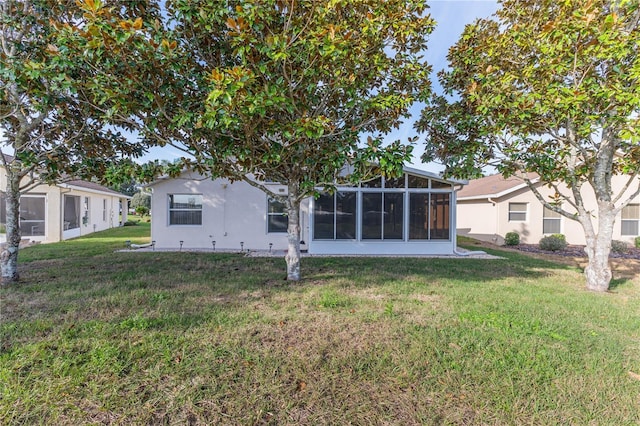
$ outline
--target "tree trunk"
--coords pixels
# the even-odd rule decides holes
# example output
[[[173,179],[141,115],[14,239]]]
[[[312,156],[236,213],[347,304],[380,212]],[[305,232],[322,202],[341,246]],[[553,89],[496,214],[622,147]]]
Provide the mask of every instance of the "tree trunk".
[[[586,285],[588,290],[602,292],[608,291],[612,277],[612,273],[609,261],[609,256],[611,249],[611,244],[615,220],[614,207],[607,202],[603,202],[599,204],[598,215],[598,229],[597,234],[593,233],[585,232],[586,240],[586,245],[585,250],[588,257],[588,264],[585,269]]]
[[[20,199],[19,182],[20,179],[12,176],[10,172],[7,175],[6,208],[6,243],[2,245],[0,253],[0,266],[3,285],[17,282],[19,278],[18,269],[18,254],[21,238],[21,234],[19,224]]]
[[[298,195],[298,185],[290,183],[288,187],[287,203],[286,203],[288,218],[288,226],[287,230],[288,244],[288,251],[285,257],[287,268],[287,280],[293,281],[297,281],[301,280],[300,263],[301,254],[300,249],[300,225],[299,221],[300,209],[300,203]]]

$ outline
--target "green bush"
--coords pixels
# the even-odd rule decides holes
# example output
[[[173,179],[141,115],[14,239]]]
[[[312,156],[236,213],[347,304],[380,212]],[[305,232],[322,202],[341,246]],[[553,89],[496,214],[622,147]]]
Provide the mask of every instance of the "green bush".
[[[640,236],[638,237],[636,237],[634,241],[635,242],[635,246],[636,248],[640,248]]]
[[[149,208],[145,206],[141,205],[139,205],[135,208],[135,212],[139,215],[141,216],[148,215],[149,211]]]
[[[566,239],[564,235],[560,234],[554,234],[547,236],[543,237],[539,242],[540,249],[548,251],[557,251],[565,249],[567,245]]]
[[[628,252],[629,248],[628,244],[626,242],[617,240],[612,240],[611,243],[611,251],[618,254],[623,254]]]
[[[513,246],[521,244],[520,243],[520,237],[518,233],[516,232],[508,232],[505,236],[504,241],[505,239],[505,245],[509,246]]]
[[[125,226],[137,226],[139,221],[129,220],[128,220],[122,225]]]

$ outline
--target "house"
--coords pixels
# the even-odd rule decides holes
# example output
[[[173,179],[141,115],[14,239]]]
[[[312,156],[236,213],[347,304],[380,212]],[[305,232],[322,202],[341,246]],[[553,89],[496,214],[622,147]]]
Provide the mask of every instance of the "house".
[[[584,232],[579,222],[567,218],[544,207],[521,178],[515,177],[504,178],[500,173],[471,181],[457,195],[457,230],[458,234],[503,245],[505,233],[518,232],[521,242],[535,244],[544,236],[559,233],[564,234],[568,243],[581,245],[585,244]],[[617,218],[614,230],[613,239],[632,243],[635,237],[639,235],[640,209],[640,197],[623,209]],[[541,183],[536,174],[529,174],[529,179],[534,183],[545,198],[550,198],[555,194],[555,190]],[[596,200],[593,191],[585,186],[581,192],[586,206],[596,213]],[[612,187],[616,192],[623,188],[629,177],[613,176]],[[565,186],[560,186],[562,193],[569,193]]]
[[[334,194],[322,194],[317,200],[310,197],[302,202],[300,217],[302,248],[312,254],[451,254],[455,252],[456,230],[455,221],[456,191],[462,187],[462,182],[443,179],[438,175],[414,169],[405,169],[404,175],[397,179],[376,178],[356,186],[340,186]],[[152,191],[152,212],[151,236],[157,249],[285,250],[287,246],[287,220],[283,204],[269,197],[266,193],[243,181],[231,182],[225,179],[212,180],[187,170],[176,178],[162,178],[149,185]],[[266,183],[273,193],[286,195],[287,187],[274,183]]]
[[[78,180],[74,180],[54,185],[39,184],[20,197],[20,226],[22,238],[31,242],[40,242],[47,243],[56,242],[119,226],[126,221],[127,204],[130,197],[95,183]],[[6,224],[6,197],[4,192],[0,192],[0,224]],[[5,169],[0,167],[0,188],[6,188],[7,180]],[[119,216],[122,210],[122,220]]]

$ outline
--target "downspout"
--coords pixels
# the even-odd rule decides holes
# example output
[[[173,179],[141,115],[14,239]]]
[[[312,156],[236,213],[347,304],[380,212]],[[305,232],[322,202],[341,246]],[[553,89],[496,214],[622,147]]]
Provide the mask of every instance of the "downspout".
[[[465,257],[475,255],[486,255],[487,253],[483,251],[470,251],[462,252],[458,251],[457,245],[457,241],[456,243],[453,252],[455,255]],[[456,207],[457,205],[457,197],[455,194],[458,190],[462,189],[463,185],[458,186],[460,187],[454,188],[454,195],[456,203]],[[454,230],[457,225],[457,219],[454,225]],[[456,217],[457,215],[457,206],[456,208]],[[456,238],[457,236],[457,231],[456,233]],[[495,207],[495,202],[494,205]]]
[[[498,235],[499,226],[500,222],[499,223],[500,217],[500,212],[495,212],[495,220],[494,237],[493,239],[495,244],[497,244],[498,238],[499,233]],[[488,202],[492,203],[493,207],[497,207],[497,202],[492,199],[494,198],[490,197],[487,197]]]

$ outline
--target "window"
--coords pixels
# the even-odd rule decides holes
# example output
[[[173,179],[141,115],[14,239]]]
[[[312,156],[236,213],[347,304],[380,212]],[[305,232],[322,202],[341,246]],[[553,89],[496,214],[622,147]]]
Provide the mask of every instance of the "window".
[[[384,229],[384,239],[403,239],[403,221],[404,211],[403,206],[404,194],[400,193],[383,193],[384,201],[384,209],[383,213],[384,223],[383,227]]]
[[[382,177],[378,177],[364,182],[360,185],[364,188],[381,188],[382,186]]]
[[[552,234],[561,233],[561,215],[558,213],[551,210],[546,207],[542,207],[544,208],[543,215],[543,234]]]
[[[404,193],[362,193],[362,239],[403,239],[403,223],[404,211],[403,207]]]
[[[357,194],[354,192],[338,192],[335,194],[336,204],[335,212],[336,234],[335,238],[339,240],[344,239],[356,239],[356,199]]]
[[[335,239],[339,240],[356,238],[356,192],[337,192],[335,195],[323,194],[315,200],[314,211],[314,239],[319,240],[330,240]]]
[[[280,233],[287,232],[288,224],[288,218],[285,211],[285,204],[272,198],[268,198],[268,206],[267,231],[270,233]]]
[[[103,199],[103,209],[102,213],[103,221],[106,222],[107,220],[107,200],[105,199]]]
[[[451,189],[451,184],[449,183],[433,180],[431,180],[431,188],[434,189]]]
[[[510,221],[526,221],[527,209],[527,203],[509,203],[508,208],[509,206],[508,219]]]
[[[80,227],[80,211],[81,213],[80,205],[81,197],[78,196],[64,195],[63,218],[63,230],[75,229]]]
[[[203,202],[202,195],[198,194],[169,194],[169,225],[202,225],[202,210]]]
[[[410,213],[409,218],[409,240],[446,240],[450,239],[450,193],[411,193],[409,200]]]
[[[314,233],[314,239],[322,240],[323,239],[334,239],[335,221],[335,215],[334,196],[326,194],[322,194],[314,201],[314,213],[313,217],[314,221],[313,227]]]
[[[382,193],[362,193],[362,239],[382,239]]]
[[[409,195],[410,202],[409,233],[409,240],[426,240],[429,236],[429,193],[413,193]]]
[[[423,188],[425,189],[429,187],[429,179],[409,174],[408,177],[408,187],[411,188]]]
[[[19,214],[20,218],[20,231],[23,236],[45,236],[45,196],[30,195],[20,197],[20,210]]]
[[[640,235],[639,231],[640,213],[640,204],[630,204],[622,209],[621,216],[621,235],[630,236],[635,236]]]
[[[444,239],[448,241],[450,228],[449,224],[450,210],[449,194],[445,193],[431,194],[430,229],[430,240],[439,239]]]

